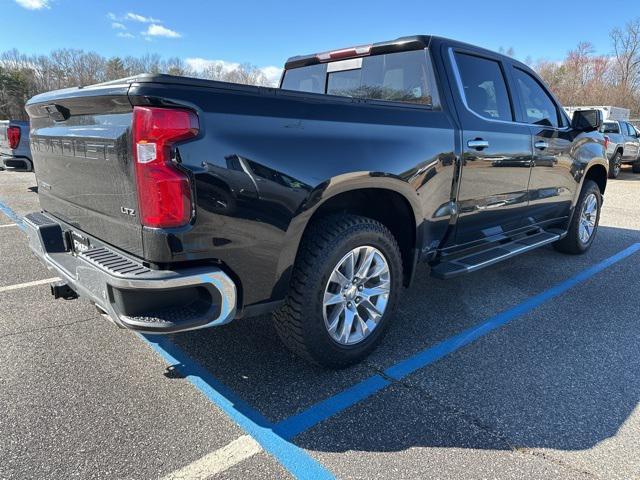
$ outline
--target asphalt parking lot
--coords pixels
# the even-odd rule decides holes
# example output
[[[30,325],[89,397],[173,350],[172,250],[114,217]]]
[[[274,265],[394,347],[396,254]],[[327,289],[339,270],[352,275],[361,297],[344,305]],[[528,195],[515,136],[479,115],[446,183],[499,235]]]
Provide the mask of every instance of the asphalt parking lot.
[[[640,177],[625,169],[618,180],[609,180],[598,238],[588,255],[566,256],[546,247],[493,267],[452,281],[432,279],[424,267],[408,291],[384,343],[364,364],[338,372],[312,367],[293,356],[280,343],[268,317],[238,321],[222,328],[165,337],[144,337],[114,327],[85,302],[52,300],[47,283],[54,276],[30,254],[18,217],[39,208],[33,174],[0,173],[0,478],[134,478],[343,478],[640,479]]]

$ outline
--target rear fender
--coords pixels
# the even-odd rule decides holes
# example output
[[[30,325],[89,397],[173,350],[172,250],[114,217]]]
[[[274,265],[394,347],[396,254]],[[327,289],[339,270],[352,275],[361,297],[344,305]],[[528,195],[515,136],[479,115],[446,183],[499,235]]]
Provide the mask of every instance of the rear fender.
[[[286,294],[292,268],[304,233],[315,212],[324,204],[332,198],[340,194],[361,189],[377,189],[393,191],[403,196],[409,204],[413,213],[416,229],[415,246],[421,245],[422,233],[420,226],[424,217],[417,192],[406,182],[394,176],[373,172],[355,172],[337,176],[323,182],[311,191],[306,201],[291,222],[285,236],[285,247],[282,251],[278,264],[277,276],[280,280],[274,288],[274,298],[279,298]]]

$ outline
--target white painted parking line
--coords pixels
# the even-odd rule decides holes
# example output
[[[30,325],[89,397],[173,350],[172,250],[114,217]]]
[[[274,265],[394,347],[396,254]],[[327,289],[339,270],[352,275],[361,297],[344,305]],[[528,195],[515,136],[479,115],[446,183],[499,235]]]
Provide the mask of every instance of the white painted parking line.
[[[172,473],[164,477],[163,480],[201,480],[209,478],[224,471],[262,451],[261,447],[250,435],[243,435],[226,446],[208,454],[183,468]]]
[[[15,227],[19,226],[18,225],[14,223],[11,224],[1,225],[0,224],[0,228]]]
[[[2,287],[0,287],[0,293],[35,286],[42,285],[55,282],[61,279],[57,277],[41,280],[18,284],[11,285]]]

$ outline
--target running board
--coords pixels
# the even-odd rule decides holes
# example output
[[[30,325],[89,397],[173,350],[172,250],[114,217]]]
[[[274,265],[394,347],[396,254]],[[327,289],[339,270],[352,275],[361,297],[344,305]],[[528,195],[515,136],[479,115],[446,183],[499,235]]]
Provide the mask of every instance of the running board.
[[[542,231],[514,240],[507,243],[500,244],[483,251],[477,251],[468,255],[447,260],[441,262],[431,268],[431,276],[442,279],[448,279],[484,268],[515,256],[561,239],[566,233]]]

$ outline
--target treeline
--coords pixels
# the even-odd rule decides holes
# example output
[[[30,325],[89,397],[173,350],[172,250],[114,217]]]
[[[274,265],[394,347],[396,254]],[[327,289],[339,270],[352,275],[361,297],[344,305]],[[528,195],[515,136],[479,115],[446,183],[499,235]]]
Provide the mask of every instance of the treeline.
[[[73,49],[54,50],[50,55],[25,55],[14,49],[0,54],[0,118],[25,119],[24,104],[31,96],[43,92],[67,87],[92,84],[116,79],[144,72],[191,76],[246,84],[267,85],[269,81],[259,68],[246,64],[231,68],[222,63],[214,63],[201,70],[195,71],[181,58],[164,59],[156,54],[139,57],[118,57],[106,58],[96,53]],[[606,55],[595,55],[593,46],[588,42],[581,42],[560,62],[524,60],[537,71],[564,105],[613,105],[631,109],[632,117],[640,118],[640,17],[610,32],[610,52]],[[510,48],[505,53],[514,56],[514,51]]]
[[[609,55],[595,55],[593,45],[588,42],[582,42],[574,49],[570,51],[562,62],[538,61],[532,66],[546,82],[563,105],[612,105],[631,109],[631,118],[640,118],[640,18],[627,23],[623,28],[616,28],[610,33],[611,51]]]
[[[193,76],[208,79],[255,85],[269,85],[269,80],[260,69],[250,64],[232,65],[216,62],[212,63],[197,71],[192,68],[181,58],[173,58],[163,59],[160,55],[151,54],[140,57],[127,56],[107,58],[96,53],[75,49],[64,49],[56,50],[47,55],[26,55],[15,49],[0,53],[0,119],[27,119],[24,107],[27,100],[38,93],[64,88],[99,83],[142,73],[164,73],[172,75]]]

